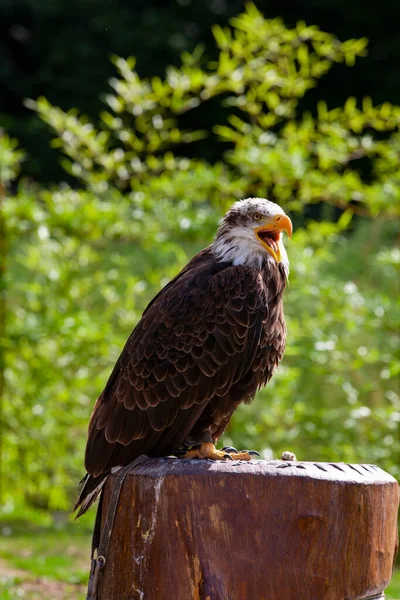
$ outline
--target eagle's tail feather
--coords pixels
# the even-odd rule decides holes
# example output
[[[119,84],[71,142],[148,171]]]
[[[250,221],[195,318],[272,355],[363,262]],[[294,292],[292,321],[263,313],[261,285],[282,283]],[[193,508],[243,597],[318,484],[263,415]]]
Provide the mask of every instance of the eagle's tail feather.
[[[74,518],[77,519],[87,511],[98,498],[107,479],[109,472],[107,472],[95,477],[87,473],[83,478],[78,485],[79,495],[73,508],[73,512],[78,511],[77,515]]]

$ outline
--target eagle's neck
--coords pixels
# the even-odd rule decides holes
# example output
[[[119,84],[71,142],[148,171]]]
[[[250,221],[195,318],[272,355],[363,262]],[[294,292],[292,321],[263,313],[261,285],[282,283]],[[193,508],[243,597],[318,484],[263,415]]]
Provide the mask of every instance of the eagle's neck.
[[[210,247],[212,253],[218,261],[230,263],[235,266],[243,265],[252,267],[262,271],[266,268],[274,269],[277,265],[275,260],[259,243],[252,232],[239,227],[237,228],[232,228],[222,234],[217,235]],[[281,263],[287,279],[289,272],[289,263],[286,251],[282,244],[282,249],[281,253],[282,257]]]

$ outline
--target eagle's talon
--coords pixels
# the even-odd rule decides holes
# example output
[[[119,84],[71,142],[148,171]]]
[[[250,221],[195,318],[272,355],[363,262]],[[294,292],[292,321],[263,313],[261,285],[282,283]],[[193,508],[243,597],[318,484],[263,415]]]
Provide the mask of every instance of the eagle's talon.
[[[229,453],[225,453],[224,456],[224,458],[226,458],[232,461],[234,460],[230,454]]]
[[[180,450],[178,450],[174,452],[173,456],[178,457],[176,458],[180,458],[182,457],[186,454],[186,450],[182,449]]]
[[[182,454],[178,450],[179,458],[186,459],[194,459],[225,460],[229,460],[233,461],[238,460],[250,461],[252,456],[249,452],[245,451],[240,452],[236,451],[235,452],[231,451],[227,452],[216,449],[214,443],[204,443],[196,447],[188,450]]]
[[[222,447],[222,451],[226,453],[232,453],[230,452],[237,453],[238,453],[238,450],[232,446]]]
[[[253,450],[249,450],[245,449],[247,450],[242,450],[242,452],[247,454],[256,456],[260,457],[260,455],[257,451]]]
[[[252,451],[244,450],[243,451],[231,452],[229,455],[232,461],[233,460],[245,461],[249,461],[251,460],[253,455],[257,454],[259,457],[259,455],[256,451]]]

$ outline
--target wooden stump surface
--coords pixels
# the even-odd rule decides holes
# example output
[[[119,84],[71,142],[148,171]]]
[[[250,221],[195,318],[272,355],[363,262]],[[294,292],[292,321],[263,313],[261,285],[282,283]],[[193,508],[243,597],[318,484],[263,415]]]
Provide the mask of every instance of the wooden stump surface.
[[[380,597],[391,577],[397,542],[397,515],[399,500],[399,487],[395,479],[376,466],[283,461],[219,462],[168,459],[148,459],[127,476],[121,494],[106,564],[99,581],[99,600],[350,600]],[[115,476],[106,485],[102,517],[104,523]]]

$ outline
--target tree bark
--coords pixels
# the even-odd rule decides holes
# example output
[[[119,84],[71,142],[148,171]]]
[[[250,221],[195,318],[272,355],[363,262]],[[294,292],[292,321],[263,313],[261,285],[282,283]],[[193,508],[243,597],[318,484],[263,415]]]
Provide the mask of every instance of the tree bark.
[[[399,502],[399,487],[394,478],[375,466],[281,461],[222,462],[168,459],[148,459],[127,475],[121,493],[105,567],[99,578],[98,600],[345,600],[379,598],[390,581],[397,543],[397,514]],[[115,477],[111,476],[106,484],[102,516],[104,524]]]

